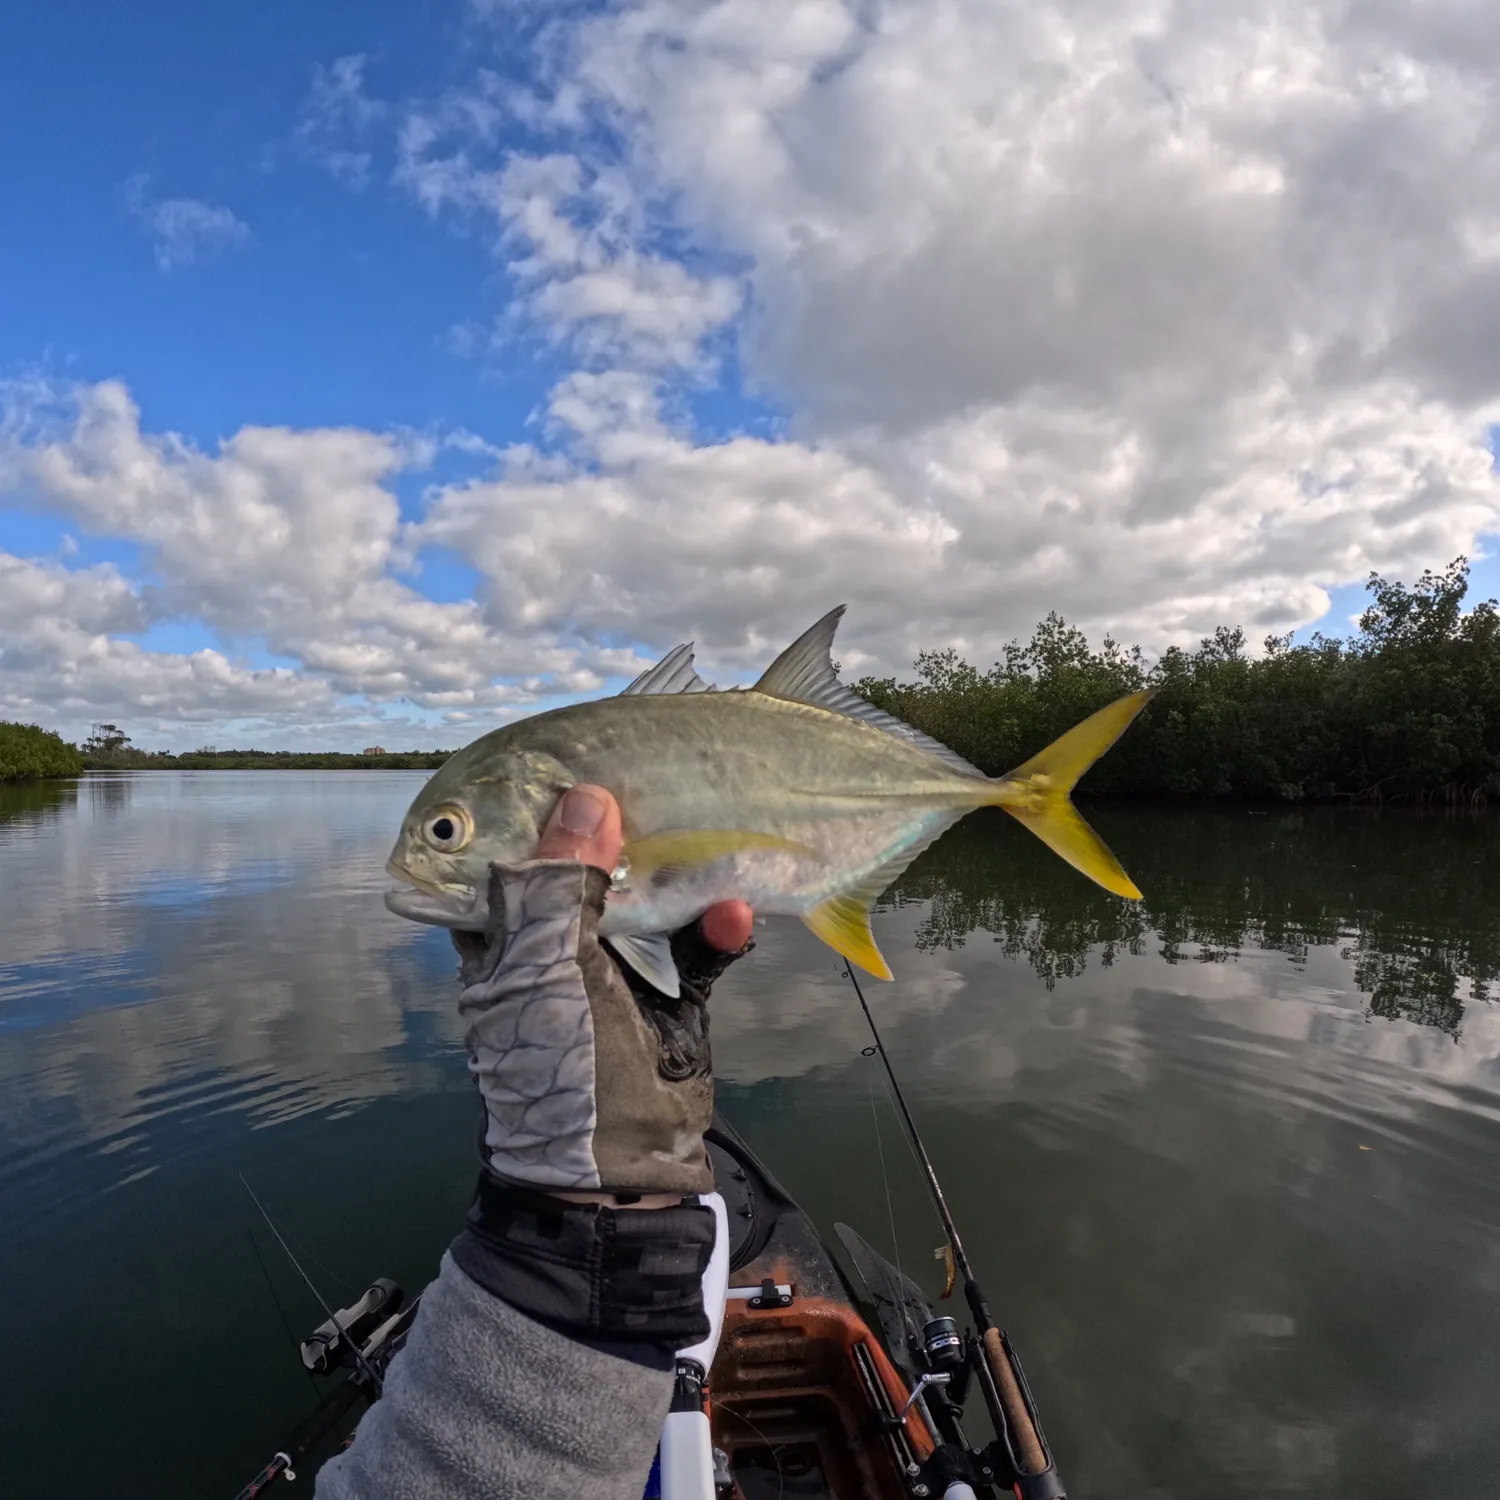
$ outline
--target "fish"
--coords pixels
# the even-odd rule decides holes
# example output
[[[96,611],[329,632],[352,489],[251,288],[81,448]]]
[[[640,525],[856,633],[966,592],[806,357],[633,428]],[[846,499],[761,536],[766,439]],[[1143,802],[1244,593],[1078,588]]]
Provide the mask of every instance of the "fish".
[[[384,898],[397,916],[458,930],[483,930],[489,919],[489,866],[529,860],[556,802],[572,785],[587,782],[609,789],[620,805],[625,842],[598,928],[600,937],[645,980],[675,999],[680,990],[668,936],[723,899],[743,899],[760,915],[795,915],[847,961],[884,980],[893,976],[870,931],[871,904],[925,848],[961,818],[981,807],[1000,806],[1082,873],[1116,895],[1138,900],[1141,893],[1068,797],[1079,776],[1112,745],[1154,694],[1150,689],[1124,696],[1086,719],[1016,769],[993,779],[936,740],[858,697],[837,678],[830,651],[845,605],[830,611],[776,658],[752,688],[717,689],[695,672],[692,643],[681,644],[617,695],[549,710],[491,731],[452,756],[426,783],[406,813],[386,869],[401,883]]]

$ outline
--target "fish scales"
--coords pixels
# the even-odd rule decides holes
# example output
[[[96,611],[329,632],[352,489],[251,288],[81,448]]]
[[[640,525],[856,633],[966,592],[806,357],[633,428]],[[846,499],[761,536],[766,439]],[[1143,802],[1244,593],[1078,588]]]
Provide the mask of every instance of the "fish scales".
[[[872,727],[814,706],[791,703],[749,691],[678,697],[611,699],[553,711],[496,732],[496,744],[548,753],[583,779],[608,787],[620,801],[627,837],[674,827],[742,827],[778,831],[776,823],[824,824],[844,813],[851,802],[865,807],[885,797],[894,806],[909,806],[914,799],[972,797],[975,778],[959,776],[933,755]]]
[[[813,851],[806,856],[775,848],[742,850],[664,888],[650,886],[613,893],[600,932],[674,930],[718,900],[739,897],[767,915],[800,915],[884,864],[931,830],[951,824],[975,803],[974,779],[960,776],[930,754],[884,732],[826,710],[741,691],[710,695],[616,698],[552,711],[496,731],[486,739],[496,763],[518,752],[548,757],[566,770],[567,784],[587,782],[607,787],[620,803],[627,841],[675,828],[745,829],[774,835]],[[440,774],[429,785],[434,798],[447,795]]]

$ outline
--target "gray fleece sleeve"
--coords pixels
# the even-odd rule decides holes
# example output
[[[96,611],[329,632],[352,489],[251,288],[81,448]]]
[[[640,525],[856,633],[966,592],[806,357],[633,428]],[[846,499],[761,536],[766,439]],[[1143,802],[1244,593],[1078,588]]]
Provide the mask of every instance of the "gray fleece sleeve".
[[[389,1367],[382,1396],[363,1417],[350,1450],[328,1462],[318,1474],[316,1500],[623,1500],[640,1500],[672,1393],[671,1369],[655,1369],[551,1330],[480,1288],[444,1254],[438,1277],[425,1293],[406,1346]]]

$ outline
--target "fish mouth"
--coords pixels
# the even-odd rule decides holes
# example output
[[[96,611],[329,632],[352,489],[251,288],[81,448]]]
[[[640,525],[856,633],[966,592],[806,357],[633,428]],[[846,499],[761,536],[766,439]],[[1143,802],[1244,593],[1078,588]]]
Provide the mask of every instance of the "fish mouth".
[[[385,892],[384,899],[387,909],[396,915],[425,924],[465,930],[482,930],[488,917],[487,896],[475,888],[464,885],[441,885],[422,879],[398,863],[394,857],[386,864],[387,872],[403,883]]]

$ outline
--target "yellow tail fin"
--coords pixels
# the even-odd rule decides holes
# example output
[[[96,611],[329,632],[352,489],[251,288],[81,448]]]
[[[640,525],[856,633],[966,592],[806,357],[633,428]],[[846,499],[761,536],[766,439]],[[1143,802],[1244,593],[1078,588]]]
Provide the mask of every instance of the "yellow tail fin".
[[[1080,816],[1068,796],[1081,774],[1111,747],[1154,694],[1152,689],[1125,696],[1089,717],[1015,770],[991,783],[981,805],[996,805],[1005,809],[1069,863],[1113,894],[1140,900],[1141,893],[1100,838]]]

